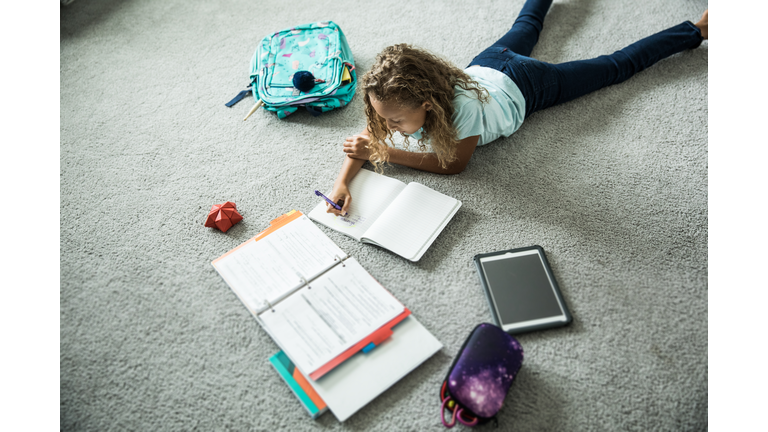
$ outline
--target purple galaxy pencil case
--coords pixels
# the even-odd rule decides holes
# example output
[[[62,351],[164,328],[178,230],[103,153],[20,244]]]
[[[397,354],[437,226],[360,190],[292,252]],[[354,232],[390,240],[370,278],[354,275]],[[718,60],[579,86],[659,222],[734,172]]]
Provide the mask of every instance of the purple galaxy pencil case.
[[[502,406],[511,385],[522,365],[523,357],[523,349],[518,341],[500,328],[492,324],[484,323],[479,325],[472,331],[455,358],[440,391],[441,409],[441,420],[446,427],[453,427],[457,421],[467,426],[474,426],[493,419]],[[451,417],[450,421],[446,421],[446,410]]]

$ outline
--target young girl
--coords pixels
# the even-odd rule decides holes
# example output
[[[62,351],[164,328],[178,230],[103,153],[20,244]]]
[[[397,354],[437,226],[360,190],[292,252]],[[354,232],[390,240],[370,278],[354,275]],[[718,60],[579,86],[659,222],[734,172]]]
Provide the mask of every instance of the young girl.
[[[342,215],[347,213],[352,199],[347,185],[367,160],[380,172],[383,163],[388,162],[436,173],[455,174],[463,171],[477,146],[514,133],[526,118],[536,111],[565,102],[607,86],[625,81],[634,74],[675,53],[698,47],[708,36],[708,10],[695,25],[687,21],[639,41],[613,54],[586,60],[555,64],[546,63],[528,57],[536,43],[552,0],[528,0],[508,33],[476,57],[464,71],[429,53],[406,44],[395,45],[384,49],[377,57],[372,69],[360,79],[368,125],[360,134],[347,138],[343,147],[346,157],[329,198],[343,206],[340,212],[328,204],[328,212]],[[392,142],[393,132],[400,132],[404,137],[405,150],[388,145],[385,140]],[[408,151],[409,138],[416,139],[420,152]],[[427,152],[427,142],[432,150]]]

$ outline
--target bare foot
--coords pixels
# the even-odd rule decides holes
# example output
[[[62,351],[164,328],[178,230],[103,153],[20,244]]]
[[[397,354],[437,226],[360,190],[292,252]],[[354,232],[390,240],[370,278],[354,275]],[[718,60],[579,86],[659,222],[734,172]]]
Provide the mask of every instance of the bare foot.
[[[701,19],[694,25],[700,29],[703,39],[708,39],[708,8],[704,13],[701,18]]]

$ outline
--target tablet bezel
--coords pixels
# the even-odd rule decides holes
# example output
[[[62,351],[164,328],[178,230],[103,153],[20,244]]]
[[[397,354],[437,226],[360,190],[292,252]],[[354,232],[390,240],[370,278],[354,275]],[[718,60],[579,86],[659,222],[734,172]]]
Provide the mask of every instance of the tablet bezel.
[[[494,322],[508,333],[515,334],[567,325],[572,321],[572,317],[561,293],[558,285],[542,247],[536,245],[532,246],[476,255],[473,259],[478,273],[479,278],[489,305]],[[510,259],[533,254],[538,255],[543,268],[559,306],[562,314],[549,317],[543,317],[532,320],[509,323],[502,323],[500,319],[500,313],[487,279],[483,265],[483,262],[498,260]]]

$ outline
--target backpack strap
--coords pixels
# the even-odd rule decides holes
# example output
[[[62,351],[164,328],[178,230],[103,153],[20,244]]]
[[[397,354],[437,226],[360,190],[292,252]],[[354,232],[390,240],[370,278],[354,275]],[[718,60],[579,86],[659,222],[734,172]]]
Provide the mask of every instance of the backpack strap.
[[[225,104],[227,107],[231,107],[235,104],[241,100],[246,96],[252,92],[252,90],[250,87],[245,90],[241,91],[240,93],[227,103]]]
[[[323,112],[320,108],[311,106],[312,105],[307,104],[305,107],[308,112],[313,116],[316,117],[323,113]]]

